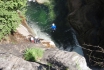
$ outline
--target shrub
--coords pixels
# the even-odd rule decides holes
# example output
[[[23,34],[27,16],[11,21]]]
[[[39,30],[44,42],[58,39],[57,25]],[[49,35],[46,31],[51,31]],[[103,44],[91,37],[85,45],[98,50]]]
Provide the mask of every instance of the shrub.
[[[0,40],[6,35],[11,33],[15,31],[15,30],[18,25],[19,22],[20,24],[20,19],[16,11],[19,10],[24,10],[22,9],[26,6],[26,2],[28,1],[24,0],[0,0]]]
[[[24,55],[24,59],[28,61],[34,61],[32,62],[36,61],[36,62],[40,60],[42,57],[44,52],[45,51],[39,48],[28,48],[27,50],[26,48]]]

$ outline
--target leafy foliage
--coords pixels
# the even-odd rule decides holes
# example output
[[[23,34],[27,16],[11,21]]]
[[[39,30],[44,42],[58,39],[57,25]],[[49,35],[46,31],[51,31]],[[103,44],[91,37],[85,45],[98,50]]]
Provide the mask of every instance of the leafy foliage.
[[[48,6],[49,10],[49,13],[50,19],[54,20],[56,16],[54,12],[54,6],[55,2],[54,1],[56,0],[49,0],[43,4],[47,6]]]
[[[0,0],[0,41],[6,34],[10,34],[13,30],[14,32],[16,28],[20,22],[20,19],[16,11],[19,10],[23,9],[26,5],[26,0]]]
[[[32,61],[38,61],[41,57],[42,59],[43,53],[44,51],[42,49],[38,48],[28,48],[30,49],[26,49],[25,52],[24,56],[25,60]]]

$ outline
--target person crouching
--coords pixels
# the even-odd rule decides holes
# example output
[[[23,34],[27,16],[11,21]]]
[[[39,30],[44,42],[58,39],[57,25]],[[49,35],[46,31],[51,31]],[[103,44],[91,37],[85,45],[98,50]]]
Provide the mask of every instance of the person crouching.
[[[30,42],[34,43],[34,37],[30,37]]]

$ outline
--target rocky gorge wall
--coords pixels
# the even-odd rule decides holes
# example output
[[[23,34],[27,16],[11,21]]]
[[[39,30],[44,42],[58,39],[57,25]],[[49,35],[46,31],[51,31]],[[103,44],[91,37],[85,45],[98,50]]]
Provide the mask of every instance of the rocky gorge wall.
[[[69,13],[68,18],[69,25],[71,25],[77,33],[77,37],[80,44],[83,48],[83,51],[89,66],[97,66],[104,67],[104,58],[103,60],[104,56],[104,0],[67,0],[68,2]]]

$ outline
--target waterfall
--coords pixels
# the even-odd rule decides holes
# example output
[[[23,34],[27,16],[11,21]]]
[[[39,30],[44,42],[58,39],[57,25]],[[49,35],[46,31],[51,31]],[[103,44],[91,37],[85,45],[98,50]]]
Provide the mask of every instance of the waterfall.
[[[83,56],[84,56],[82,49],[82,48],[79,44],[77,39],[75,33],[73,33],[73,37],[75,44],[76,47],[72,50],[78,53]]]
[[[72,35],[74,44],[74,46],[70,45],[70,41],[69,44],[69,46],[68,44],[66,49],[62,48],[65,46],[62,44],[61,43],[60,49],[63,50],[70,51],[74,51],[83,56],[84,56],[82,49],[82,48],[79,44],[75,33],[76,33],[73,28],[71,28],[68,30],[65,31],[70,31]]]
[[[63,8],[57,11],[59,12],[59,13],[56,13],[61,15],[58,15],[57,19],[54,19],[54,21],[56,24],[58,29],[53,33],[49,31],[52,31],[48,28],[50,28],[50,25],[53,21],[49,19],[49,15],[48,8],[43,5],[42,5],[35,3],[30,3],[30,6],[28,6],[27,16],[28,20],[27,18],[29,24],[34,31],[35,34],[40,38],[42,38],[46,40],[50,40],[55,42],[57,46],[58,47],[63,50],[69,51],[72,50],[78,53],[83,56],[83,53],[81,47],[78,42],[76,37],[75,32],[73,29],[66,26],[65,27],[65,23],[67,23],[67,20],[66,22],[65,18],[67,14],[65,13],[61,14],[60,13],[60,12],[59,11],[64,12],[62,11],[67,12],[66,8],[64,11],[64,7],[65,6],[61,5],[62,7]],[[62,48],[66,46],[67,47],[66,49]],[[62,1],[58,1],[62,3],[64,2]],[[47,33],[45,32],[46,30],[47,32]],[[56,42],[59,41],[59,43]],[[59,23],[61,24],[58,24]]]
[[[34,32],[36,35],[37,36],[40,38],[47,40],[47,41],[51,41],[52,40],[50,35],[49,35],[40,28],[37,24],[39,22],[33,22],[33,21],[29,19],[29,16],[28,19],[28,23],[30,27],[34,30]]]

